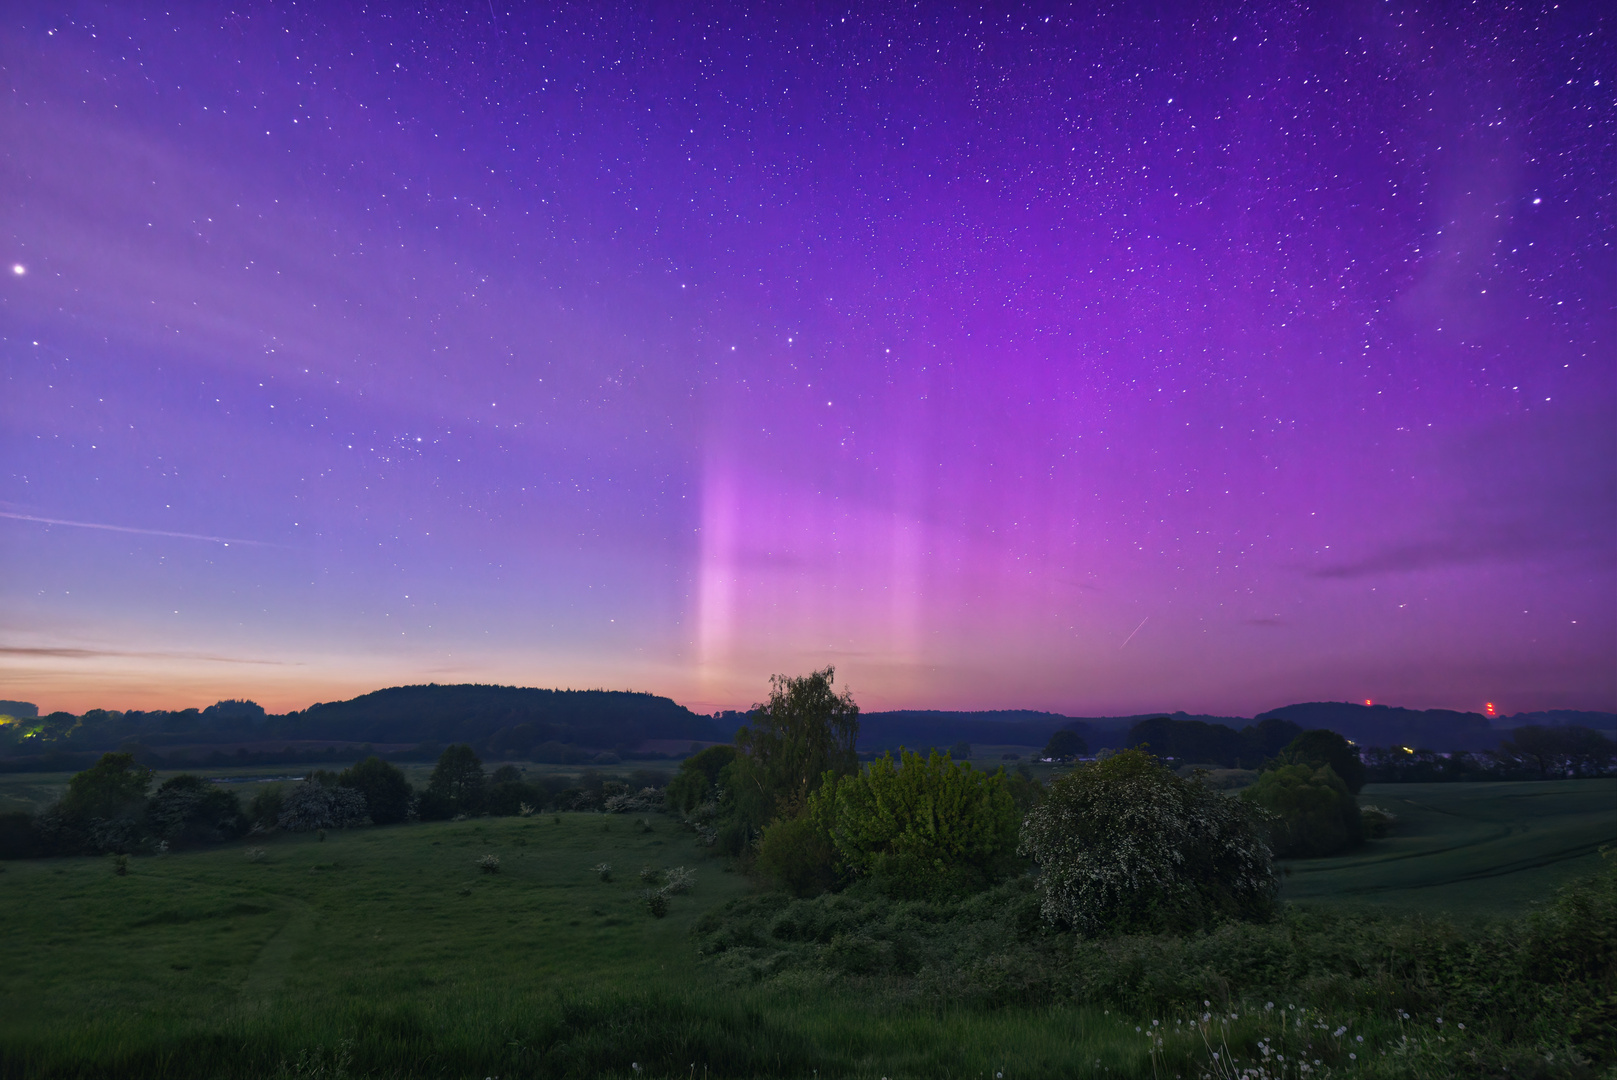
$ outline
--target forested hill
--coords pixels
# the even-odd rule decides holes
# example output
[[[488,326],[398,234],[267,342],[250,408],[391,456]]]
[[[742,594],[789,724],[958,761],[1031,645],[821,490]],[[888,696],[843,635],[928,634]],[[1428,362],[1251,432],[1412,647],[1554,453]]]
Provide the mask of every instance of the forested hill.
[[[647,739],[724,740],[727,736],[711,718],[694,713],[666,697],[640,692],[596,690],[558,690],[475,684],[445,685],[430,684],[384,689],[346,701],[318,704],[271,722],[278,736],[300,739],[343,740],[377,743],[472,743],[498,754],[510,749],[524,755],[545,742],[601,748],[635,745]]]
[[[1364,747],[1404,746],[1442,751],[1478,751],[1495,748],[1505,733],[1495,727],[1482,714],[1440,709],[1422,710],[1341,702],[1316,702],[1290,705],[1260,714],[1256,719],[1276,718],[1294,723],[1305,729],[1330,729]]]

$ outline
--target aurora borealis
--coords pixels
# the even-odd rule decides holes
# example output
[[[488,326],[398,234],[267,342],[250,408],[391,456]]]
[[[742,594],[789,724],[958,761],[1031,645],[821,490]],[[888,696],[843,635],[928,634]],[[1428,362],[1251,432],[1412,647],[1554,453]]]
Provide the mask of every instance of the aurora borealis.
[[[11,5],[0,24],[0,244],[0,694],[54,709],[183,707],[241,695],[283,710],[407,681],[649,689],[703,711],[760,698],[767,675],[833,664],[865,708],[1036,708],[1087,716],[1171,708],[1242,715],[1294,701],[1343,699],[1499,711],[1617,706],[1617,250],[1617,85],[1609,18],[1595,4],[1263,3],[1006,7],[971,13],[923,7],[434,6],[297,4]]]

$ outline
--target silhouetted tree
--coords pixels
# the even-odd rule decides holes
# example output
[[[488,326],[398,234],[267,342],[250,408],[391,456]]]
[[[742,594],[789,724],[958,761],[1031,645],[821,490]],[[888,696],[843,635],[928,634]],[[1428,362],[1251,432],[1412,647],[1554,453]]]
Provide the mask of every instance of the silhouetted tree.
[[[422,802],[421,817],[429,818],[429,802],[435,817],[441,809],[444,818],[458,813],[473,814],[482,808],[485,779],[481,761],[469,745],[459,744],[448,747],[442,754],[431,776]]]
[[[858,707],[848,692],[837,694],[833,689],[834,669],[829,667],[802,677],[772,676],[769,701],[754,707],[750,715],[751,724],[737,732],[737,795],[744,797],[756,826],[777,816],[794,817],[801,813],[810,794],[818,788],[826,774],[847,775],[857,771]]]
[[[1054,733],[1040,756],[1057,761],[1069,761],[1087,753],[1088,748],[1086,742],[1077,732],[1064,729]]]
[[[336,779],[337,785],[359,791],[364,797],[371,821],[378,825],[397,823],[408,820],[413,792],[401,769],[373,755],[341,772]]]

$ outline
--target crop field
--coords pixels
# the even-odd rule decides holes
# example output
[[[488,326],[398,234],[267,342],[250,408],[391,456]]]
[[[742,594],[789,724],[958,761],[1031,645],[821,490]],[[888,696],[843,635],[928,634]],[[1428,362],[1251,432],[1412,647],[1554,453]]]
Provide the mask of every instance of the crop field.
[[[1560,883],[1595,872],[1602,844],[1617,844],[1617,779],[1593,779],[1533,782],[1402,784],[1369,785],[1358,801],[1392,811],[1399,819],[1392,834],[1346,856],[1290,862],[1282,896],[1291,901],[1358,903],[1457,915],[1509,915],[1547,897]]]

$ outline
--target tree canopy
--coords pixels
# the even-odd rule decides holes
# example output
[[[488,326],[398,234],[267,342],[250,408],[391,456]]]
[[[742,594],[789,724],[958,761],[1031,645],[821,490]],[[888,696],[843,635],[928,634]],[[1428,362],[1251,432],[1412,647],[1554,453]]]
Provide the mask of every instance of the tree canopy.
[[[797,817],[804,811],[808,798],[828,775],[847,775],[857,770],[858,707],[847,690],[839,695],[833,688],[835,668],[829,667],[802,677],[772,676],[770,698],[750,711],[750,724],[735,735],[738,796],[743,796],[761,823],[777,817]]]

